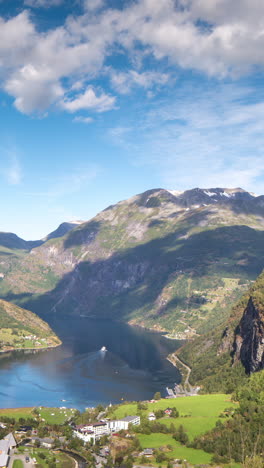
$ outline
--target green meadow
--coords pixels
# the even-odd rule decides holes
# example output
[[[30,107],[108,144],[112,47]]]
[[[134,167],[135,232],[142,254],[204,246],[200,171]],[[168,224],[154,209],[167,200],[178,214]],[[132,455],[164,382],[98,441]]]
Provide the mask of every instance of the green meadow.
[[[36,408],[39,414],[39,417],[49,424],[62,424],[72,416],[75,414],[75,410],[67,408],[56,408],[40,407]],[[34,408],[11,408],[7,409],[0,409],[0,421],[2,416],[10,417],[18,420],[21,418],[27,419],[28,418],[34,418],[37,416],[33,413]]]
[[[141,444],[142,448],[163,448],[169,445],[172,447],[172,450],[165,452],[168,457],[172,459],[185,459],[189,462],[193,464],[207,464],[211,462],[212,454],[207,453],[202,450],[195,449],[186,447],[178,442],[174,440],[170,434],[162,434],[157,433],[149,435],[138,434],[138,438]]]
[[[68,419],[75,414],[75,410],[74,410],[67,408],[53,408],[41,407],[37,409],[41,418],[45,420],[48,424],[62,424]]]
[[[148,413],[161,409],[165,410],[168,407],[175,407],[179,411],[180,417],[178,418],[170,418],[170,417],[159,419],[160,422],[168,426],[172,423],[177,427],[182,424],[186,430],[191,441],[195,437],[212,429],[215,425],[220,416],[227,408],[236,407],[236,403],[232,402],[230,396],[225,394],[211,394],[209,395],[202,395],[178,398],[174,399],[162,399],[153,403],[147,403],[148,409],[141,411],[142,415],[148,415]],[[114,415],[118,418],[125,417],[123,416],[137,414],[137,403],[129,403],[120,406],[114,411]]]
[[[169,407],[176,407],[180,416],[177,418],[165,417],[158,420],[159,422],[169,427],[172,422],[177,429],[181,424],[184,427],[191,441],[197,436],[211,430],[221,416],[225,418],[225,410],[228,408],[236,408],[236,403],[231,401],[230,396],[225,394],[211,394],[209,395],[202,395],[172,399],[163,399],[159,400],[154,403],[147,403],[147,409],[139,411],[141,415],[147,416],[149,412],[152,412],[160,409],[164,410]],[[213,455],[200,450],[186,447],[173,439],[171,434],[154,433],[149,435],[143,434],[137,434],[138,438],[141,444],[142,448],[152,448],[164,450],[168,458],[173,459],[184,459],[193,465],[210,464]],[[127,403],[120,406],[114,410],[114,415],[118,418],[124,417],[128,415],[138,414],[137,403]],[[169,450],[166,446],[170,446]]]

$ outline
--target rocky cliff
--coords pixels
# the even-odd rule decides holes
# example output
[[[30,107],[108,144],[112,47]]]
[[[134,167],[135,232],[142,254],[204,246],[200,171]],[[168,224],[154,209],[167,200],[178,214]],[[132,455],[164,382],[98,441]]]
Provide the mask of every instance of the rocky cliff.
[[[226,320],[224,326],[219,326],[210,332],[205,334],[186,344],[176,352],[183,361],[189,364],[192,369],[191,378],[191,383],[202,385],[208,391],[225,391],[232,392],[248,374],[264,369],[264,271],[254,283],[245,295],[242,296],[236,305],[232,308],[230,316]]]
[[[250,373],[264,369],[264,310],[262,309],[254,303],[254,297],[251,296],[238,326],[235,331],[234,348],[234,361],[239,360],[241,361],[247,373]]]

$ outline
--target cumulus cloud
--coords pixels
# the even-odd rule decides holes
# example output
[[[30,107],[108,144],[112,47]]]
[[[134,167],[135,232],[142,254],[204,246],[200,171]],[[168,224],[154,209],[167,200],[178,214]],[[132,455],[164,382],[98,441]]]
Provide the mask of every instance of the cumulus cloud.
[[[21,69],[7,80],[5,87],[6,91],[15,98],[15,105],[17,109],[24,113],[28,114],[33,112],[37,109],[39,111],[43,111],[63,95],[63,90],[59,82],[53,81],[48,79],[47,76],[41,74],[41,71],[37,71],[33,66],[27,65]]]
[[[97,112],[104,112],[113,109],[115,105],[115,97],[103,93],[97,96],[94,91],[90,86],[84,93],[75,98],[70,100],[66,100],[61,103],[62,108],[70,112],[74,112],[85,109],[91,109]]]
[[[62,26],[40,32],[26,10],[12,18],[6,19],[0,18],[0,61],[1,65],[0,78],[6,91],[15,98],[15,104],[20,111],[28,113],[43,110],[45,100],[47,107],[60,101],[63,94],[66,110],[79,109],[82,101],[72,102],[69,96],[73,85],[83,80],[87,83],[104,73],[106,62],[119,53],[124,53],[132,59],[142,54],[158,63],[165,59],[172,66],[198,70],[209,75],[218,77],[235,76],[245,73],[256,66],[264,66],[264,3],[258,0],[241,0],[237,2],[225,0],[136,0],[129,2],[118,8],[110,8],[100,0],[85,0],[83,14],[69,17]],[[166,84],[166,74],[156,74],[144,66],[141,70],[123,73],[117,68],[112,75],[112,82],[123,94],[136,86],[151,87],[155,84]],[[60,0],[25,0],[35,6],[50,6],[55,4]]]

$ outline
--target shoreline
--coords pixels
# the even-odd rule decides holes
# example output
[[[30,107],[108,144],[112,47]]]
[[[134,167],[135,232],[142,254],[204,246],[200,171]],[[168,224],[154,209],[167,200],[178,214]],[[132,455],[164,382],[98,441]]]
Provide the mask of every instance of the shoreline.
[[[0,350],[0,354],[13,353],[11,352],[17,351],[21,352],[22,351],[43,351],[51,349],[56,348],[62,345],[62,342],[59,343],[59,344],[42,347],[34,348],[12,348],[5,350]]]

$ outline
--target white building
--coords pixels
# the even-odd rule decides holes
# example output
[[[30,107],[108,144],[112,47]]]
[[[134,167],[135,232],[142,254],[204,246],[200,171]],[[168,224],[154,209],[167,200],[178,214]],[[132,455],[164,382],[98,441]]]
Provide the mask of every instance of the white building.
[[[109,435],[110,431],[109,428],[108,423],[101,421],[99,422],[93,423],[89,423],[85,425],[81,425],[77,426],[75,432],[74,430],[74,435],[79,438],[85,442],[86,442],[94,441],[104,435]]]
[[[9,460],[9,455],[10,449],[15,448],[17,444],[12,433],[9,433],[4,439],[0,440],[0,468],[6,468],[8,464]]]
[[[154,413],[152,411],[150,414],[149,412],[148,419],[149,421],[153,421],[156,420],[156,417]]]
[[[129,424],[136,425],[140,424],[140,416],[127,416],[127,417],[117,420],[106,421],[102,421],[94,423],[89,423],[85,425],[80,425],[76,427],[74,431],[74,435],[79,438],[85,442],[95,441],[104,435],[110,435],[111,433],[118,432],[121,430],[128,430]]]
[[[129,424],[136,425],[140,425],[140,417],[138,416],[128,416],[118,420],[114,420],[108,421],[108,425],[110,432],[117,432],[121,430],[128,430]]]
[[[93,431],[87,430],[74,430],[73,432],[74,436],[75,436],[82,440],[86,443],[91,442],[91,440],[94,444],[95,440],[95,434]]]

